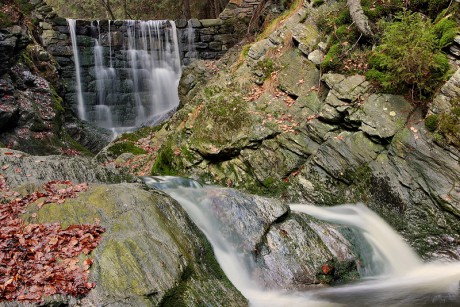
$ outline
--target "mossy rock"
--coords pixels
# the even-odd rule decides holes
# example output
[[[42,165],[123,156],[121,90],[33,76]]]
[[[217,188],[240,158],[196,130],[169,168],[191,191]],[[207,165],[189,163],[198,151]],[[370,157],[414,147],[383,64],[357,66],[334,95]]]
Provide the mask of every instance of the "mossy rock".
[[[189,219],[178,203],[161,193],[147,189],[141,184],[120,184],[118,185],[94,185],[86,192],[81,193],[78,198],[68,200],[62,205],[51,204],[45,205],[38,211],[33,205],[24,216],[27,221],[35,223],[49,223],[60,222],[64,227],[74,224],[94,224],[97,219],[106,230],[102,242],[89,256],[95,258],[91,271],[91,278],[98,286],[86,297],[81,299],[82,305],[104,305],[108,304],[138,306],[155,306],[167,301],[173,292],[175,299],[187,306],[214,305],[230,300],[241,306],[245,306],[247,302],[225,277],[215,259],[211,247],[203,235]],[[180,284],[181,290],[177,290]]]
[[[114,157],[116,157],[122,154],[123,153],[131,153],[135,155],[137,155],[146,154],[147,152],[143,149],[135,145],[131,142],[119,142],[121,143],[116,143],[110,146],[107,150],[110,155]]]

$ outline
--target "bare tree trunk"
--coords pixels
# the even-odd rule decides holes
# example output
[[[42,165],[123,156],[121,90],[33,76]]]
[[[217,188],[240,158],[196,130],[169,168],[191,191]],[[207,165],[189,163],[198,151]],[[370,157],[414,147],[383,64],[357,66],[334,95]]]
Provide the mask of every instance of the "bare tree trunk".
[[[127,0],[124,0],[123,6],[124,12],[124,18],[127,19],[128,19],[128,11]]]
[[[363,36],[368,37],[372,37],[373,33],[369,24],[369,21],[362,8],[360,0],[347,0],[347,5],[349,8],[350,13],[351,17],[359,32],[363,34]]]
[[[185,16],[186,19],[191,19],[192,17],[191,15],[190,0],[183,0],[182,3],[183,8],[183,12]]]
[[[107,13],[110,17],[110,19],[114,20],[116,19],[111,8],[109,0],[100,0],[100,2],[104,7],[105,8]]]

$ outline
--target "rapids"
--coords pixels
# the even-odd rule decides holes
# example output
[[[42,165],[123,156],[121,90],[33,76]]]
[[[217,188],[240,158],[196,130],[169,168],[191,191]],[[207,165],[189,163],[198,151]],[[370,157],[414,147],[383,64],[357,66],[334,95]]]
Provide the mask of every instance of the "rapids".
[[[221,231],[221,227],[209,207],[210,203],[206,196],[221,187],[204,186],[192,180],[175,177],[144,177],[144,182],[150,187],[162,190],[178,201],[212,244],[216,257],[221,267],[231,282],[249,301],[251,306],[456,306],[460,300],[459,292],[460,270],[460,263],[424,263],[403,239],[379,216],[362,204],[350,204],[331,207],[318,207],[310,205],[294,204],[289,207],[293,211],[300,212],[331,223],[336,223],[349,226],[362,235],[371,247],[371,253],[366,260],[370,265],[380,267],[377,274],[364,277],[361,281],[338,287],[318,288],[300,292],[282,290],[276,291],[265,289],[257,284],[257,280],[251,276],[251,270],[254,266],[253,257],[248,254],[244,254],[232,244],[228,243]]]

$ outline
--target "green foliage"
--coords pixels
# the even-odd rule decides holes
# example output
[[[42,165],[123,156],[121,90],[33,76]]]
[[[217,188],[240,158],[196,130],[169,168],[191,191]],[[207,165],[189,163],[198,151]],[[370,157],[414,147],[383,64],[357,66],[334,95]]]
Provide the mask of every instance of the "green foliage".
[[[204,92],[207,98],[210,98],[220,93],[224,90],[222,87],[218,86],[209,86],[204,88]]]
[[[6,28],[12,26],[14,23],[10,15],[4,13],[0,11],[0,28]]]
[[[342,50],[342,46],[338,43],[333,45],[329,48],[329,49],[321,65],[323,70],[328,71],[328,70],[332,70],[338,68],[342,63],[341,58]]]
[[[450,0],[412,0],[409,2],[409,6],[408,8],[413,11],[416,11],[421,12],[427,15],[432,18],[436,17],[441,11],[445,9],[449,6],[452,1]]]
[[[146,154],[146,151],[141,148],[138,147],[131,142],[123,142],[119,143],[116,143],[113,145],[109,147],[107,151],[113,156],[118,156],[122,154],[123,153],[131,153],[135,155]]]
[[[263,76],[266,79],[270,77],[273,72],[277,70],[277,66],[273,60],[269,58],[264,58],[264,59],[258,62],[257,63],[255,66],[255,70],[260,72]]]
[[[351,17],[347,8],[345,4],[338,9],[329,11],[325,14],[323,14],[316,16],[316,24],[319,30],[323,31],[327,34],[331,34],[334,30],[342,25],[348,24],[348,25],[352,23]]]
[[[333,21],[331,25],[332,28],[335,24],[335,26],[348,25],[352,23],[352,21],[350,13],[348,9],[346,8],[345,8],[339,12],[337,16]]]
[[[163,145],[158,154],[155,161],[151,171],[152,175],[177,175],[178,173],[174,166],[174,154],[169,141]]]
[[[18,7],[23,14],[27,15],[31,13],[33,11],[34,7],[28,0],[13,0],[14,4]]]
[[[425,125],[429,131],[433,132],[433,139],[437,144],[441,146],[452,145],[456,147],[456,148],[460,148],[460,100],[459,100],[452,103],[452,108],[448,111],[442,113],[438,115],[430,115],[426,117],[425,121]]]
[[[460,117],[460,107],[455,107],[451,109],[451,113],[456,116],[459,117]]]
[[[248,56],[249,52],[250,49],[252,45],[251,44],[247,44],[245,45],[244,45],[241,52],[242,56],[242,57],[246,58]]]
[[[447,143],[452,145],[460,149],[460,117],[452,112],[450,113],[444,113],[439,116],[439,121],[437,130],[439,134],[440,134],[446,139]]]
[[[450,45],[453,41],[458,32],[458,28],[456,22],[450,19],[446,18],[442,18],[441,20],[437,21],[434,25],[434,26],[433,30],[438,40],[438,44],[440,48],[443,48]]]
[[[133,132],[127,133],[122,134],[118,139],[119,140],[124,140],[134,142],[136,142],[141,139],[149,136],[153,133],[158,131],[162,128],[162,124],[158,126],[152,127],[148,126],[142,127],[137,130]]]
[[[425,118],[425,126],[430,132],[434,132],[437,128],[438,124],[438,116],[434,114],[430,115]]]
[[[417,92],[420,98],[430,97],[437,88],[448,76],[450,67],[446,55],[441,51],[440,42],[441,37],[445,40],[447,36],[443,31],[444,29],[450,31],[451,27],[447,23],[437,28],[430,20],[417,13],[403,13],[398,16],[399,21],[391,22],[384,22],[383,26],[384,30],[380,45],[373,51],[369,59],[372,70],[366,74],[368,78],[378,81],[386,91],[394,91],[405,92],[409,90],[413,93]]]
[[[52,87],[50,88],[51,98],[53,102],[53,109],[57,112],[55,113],[60,114],[64,112],[65,110],[63,106],[63,98],[58,95],[54,87]]]
[[[323,0],[314,0],[312,4],[313,7],[317,7],[323,4],[324,4],[325,1]]]

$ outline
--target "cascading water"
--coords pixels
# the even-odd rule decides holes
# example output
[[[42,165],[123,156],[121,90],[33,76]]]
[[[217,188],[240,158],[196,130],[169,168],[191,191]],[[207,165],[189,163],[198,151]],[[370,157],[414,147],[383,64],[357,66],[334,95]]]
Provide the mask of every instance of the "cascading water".
[[[82,93],[81,75],[80,68],[80,62],[76,34],[76,20],[71,19],[67,19],[69,26],[72,44],[72,48],[74,57],[76,85],[77,107],[77,112],[80,119],[86,120],[86,111]]]
[[[187,41],[187,51],[186,56],[190,62],[194,59],[198,58],[195,47],[194,43],[196,34],[195,35],[195,30],[193,26],[192,20],[188,20],[186,31]]]
[[[400,275],[416,269],[421,266],[421,262],[418,257],[403,240],[399,235],[394,232],[390,226],[383,222],[381,218],[369,209],[362,205],[345,205],[333,207],[321,207],[302,205],[291,205],[291,210],[305,213],[309,215],[325,221],[351,226],[360,230],[367,241],[373,247],[372,262],[381,264],[382,270],[381,274],[396,275]],[[393,252],[398,250],[398,254]]]
[[[94,62],[93,67],[86,67],[85,80],[91,80],[86,84],[82,83],[82,66],[79,59],[79,54],[83,53],[79,44],[76,28],[76,21],[69,18],[68,22],[70,30],[75,63],[77,107],[79,117],[101,127],[111,129],[116,133],[131,130],[144,125],[153,125],[167,118],[177,107],[179,103],[178,92],[178,85],[181,73],[180,58],[176,27],[174,21],[123,21],[123,25],[117,33],[112,32],[112,21],[108,21],[108,25],[103,35],[99,21],[95,27],[98,35],[94,39],[94,47],[91,51]],[[123,48],[115,48],[114,39],[116,33],[118,40],[122,40]],[[84,52],[88,53],[88,48],[84,48]]]
[[[362,205],[345,205],[325,208],[306,205],[291,205],[291,210],[305,213],[320,219],[350,226],[361,232],[363,236],[373,248],[373,258],[368,260],[384,266],[383,274],[374,276],[361,282],[339,287],[324,288],[301,292],[291,292],[266,290],[257,285],[257,280],[252,279],[251,270],[255,265],[252,255],[245,255],[232,244],[228,242],[221,231],[223,227],[219,222],[210,205],[209,195],[217,194],[220,188],[201,185],[193,181],[182,178],[170,177],[145,177],[144,180],[150,187],[163,190],[180,203],[192,219],[204,233],[212,245],[217,259],[223,270],[234,285],[249,301],[252,306],[419,306],[455,306],[459,300],[460,263],[423,263],[403,240],[377,215]]]
[[[104,49],[101,45],[101,37],[100,24],[98,20],[97,24],[98,34],[98,39],[96,39],[94,49],[94,65],[96,78],[97,98],[97,104],[95,107],[95,121],[98,126],[109,129],[113,129],[113,124],[111,107],[107,105],[105,97],[110,93],[114,91],[114,84],[116,76],[115,70],[112,66],[111,57],[111,46],[108,48],[110,49],[109,58],[110,66],[105,68],[104,61]],[[109,32],[109,42],[111,41],[110,36],[110,29]]]

